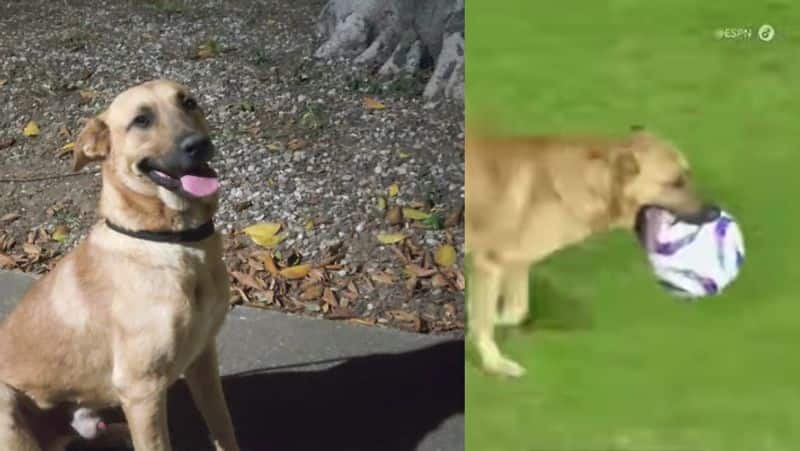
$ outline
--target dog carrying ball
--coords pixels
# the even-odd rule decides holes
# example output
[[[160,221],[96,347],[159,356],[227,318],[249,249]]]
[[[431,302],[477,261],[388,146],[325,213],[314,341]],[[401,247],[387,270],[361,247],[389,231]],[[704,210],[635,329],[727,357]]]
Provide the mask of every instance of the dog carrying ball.
[[[738,275],[744,260],[745,254],[743,235],[735,219],[728,212],[717,210],[719,214],[704,222],[682,220],[667,210],[655,207],[648,207],[641,212],[637,227],[640,240],[645,249],[657,279],[670,292],[681,297],[694,298],[718,294],[732,282]]]

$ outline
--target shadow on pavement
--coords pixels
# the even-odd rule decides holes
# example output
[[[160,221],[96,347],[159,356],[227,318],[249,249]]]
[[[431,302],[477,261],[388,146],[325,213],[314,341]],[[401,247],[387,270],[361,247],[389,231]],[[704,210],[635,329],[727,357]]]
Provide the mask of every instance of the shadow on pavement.
[[[262,370],[227,376],[223,382],[242,451],[413,451],[424,437],[448,418],[464,412],[464,343],[458,339],[403,353],[373,355],[353,358],[333,367],[318,371]],[[206,429],[189,396],[187,388],[181,380],[170,391],[169,412],[171,435],[176,449],[181,451],[210,449]]]

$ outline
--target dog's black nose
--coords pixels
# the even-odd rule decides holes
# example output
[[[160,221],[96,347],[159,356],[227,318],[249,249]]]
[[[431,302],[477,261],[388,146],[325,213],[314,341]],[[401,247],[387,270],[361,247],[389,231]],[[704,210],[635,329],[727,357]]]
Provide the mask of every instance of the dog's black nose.
[[[696,213],[691,215],[678,216],[678,219],[693,224],[700,225],[714,221],[721,215],[721,211],[719,207],[712,205],[706,205]]]
[[[190,158],[195,161],[208,161],[213,155],[214,151],[214,147],[208,136],[197,134],[193,134],[185,137],[180,141],[179,147],[180,151]]]

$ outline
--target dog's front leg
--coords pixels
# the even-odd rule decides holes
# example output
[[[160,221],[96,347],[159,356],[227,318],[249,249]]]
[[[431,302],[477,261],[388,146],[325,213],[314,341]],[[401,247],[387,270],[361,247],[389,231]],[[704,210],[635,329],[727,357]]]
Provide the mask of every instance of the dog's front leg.
[[[528,318],[529,304],[529,267],[526,265],[519,265],[506,268],[502,278],[502,286],[501,290],[503,301],[497,319],[497,324],[501,325],[514,326],[522,324]]]
[[[501,353],[494,338],[494,329],[503,273],[502,268],[495,264],[486,255],[476,254],[473,258],[473,272],[470,285],[467,290],[468,312],[468,332],[474,343],[482,362],[483,368],[491,373],[504,376],[517,377],[522,376],[525,372],[524,368]]]
[[[135,451],[172,451],[169,439],[167,419],[167,401],[165,388],[153,391],[145,390],[153,384],[135,383],[133,387],[127,386],[119,389],[122,406],[128,425]],[[143,392],[148,394],[142,395]]]
[[[219,374],[217,354],[213,340],[204,351],[191,365],[184,373],[185,378],[193,398],[210,431],[216,450],[221,451],[239,451],[229,411],[225,399]]]

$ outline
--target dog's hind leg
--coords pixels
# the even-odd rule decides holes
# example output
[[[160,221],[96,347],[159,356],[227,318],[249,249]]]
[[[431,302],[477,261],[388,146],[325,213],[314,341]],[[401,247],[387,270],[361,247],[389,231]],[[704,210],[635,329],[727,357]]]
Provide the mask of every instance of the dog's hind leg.
[[[4,383],[0,382],[0,450],[7,451],[41,451],[41,448],[30,429],[29,425],[20,408],[19,394],[15,390]]]
[[[483,368],[490,373],[513,377],[518,377],[524,374],[524,368],[515,362],[502,355],[494,339],[494,329],[500,293],[501,278],[503,274],[501,268],[483,254],[476,254],[473,258],[473,272],[470,285],[467,292],[468,304],[468,323],[469,333],[481,358]]]
[[[514,326],[522,324],[528,318],[529,306],[528,300],[529,296],[529,270],[528,265],[520,265],[505,269],[502,278],[502,301],[497,318],[497,324]]]

